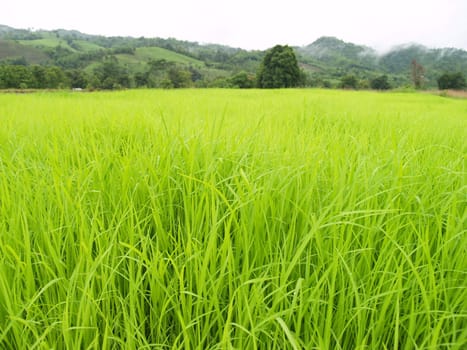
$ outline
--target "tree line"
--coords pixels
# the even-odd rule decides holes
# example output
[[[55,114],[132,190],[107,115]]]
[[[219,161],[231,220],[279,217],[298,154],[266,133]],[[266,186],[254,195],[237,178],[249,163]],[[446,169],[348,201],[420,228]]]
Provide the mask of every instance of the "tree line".
[[[132,74],[113,57],[104,60],[90,72],[80,69],[66,69],[56,66],[5,64],[0,64],[0,89],[55,89],[78,88],[94,90],[95,89],[114,89],[148,87],[177,88],[192,86],[199,75],[196,70],[169,62],[161,61],[149,62],[147,70]]]
[[[27,65],[22,61],[0,64],[0,89],[63,89],[67,88],[98,89],[147,88],[223,87],[228,88],[281,88],[315,86],[332,87],[324,81],[312,81],[299,66],[294,50],[288,46],[277,45],[265,53],[256,74],[239,71],[228,76],[209,78],[204,76],[198,68],[161,59],[148,61],[143,70],[131,74],[124,65],[120,64],[115,56],[105,56],[91,71],[78,68],[66,68],[55,66]],[[393,88],[386,74],[363,80],[351,74],[346,74],[341,77],[337,87],[345,89],[364,89],[387,90]],[[465,89],[466,85],[465,77],[459,72],[442,74],[437,80],[439,89]],[[424,68],[414,59],[411,64],[411,76],[414,88],[423,88]]]

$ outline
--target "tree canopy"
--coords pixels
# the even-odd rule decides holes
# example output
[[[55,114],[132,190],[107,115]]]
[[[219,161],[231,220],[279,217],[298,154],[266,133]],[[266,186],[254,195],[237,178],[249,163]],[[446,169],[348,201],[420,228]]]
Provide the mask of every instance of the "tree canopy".
[[[346,75],[342,77],[340,83],[340,88],[347,89],[357,89],[358,87],[358,79],[353,75]]]
[[[288,46],[277,45],[267,51],[261,64],[258,72],[257,79],[258,87],[263,88],[284,88],[295,87],[299,85],[301,80],[301,75],[296,56],[292,48]]]
[[[391,86],[388,80],[388,79],[387,75],[382,75],[371,80],[370,85],[372,89],[379,90],[386,90],[391,89]]]
[[[467,86],[465,78],[461,72],[456,72],[458,73],[446,73],[440,76],[437,80],[439,89],[443,90],[448,89],[452,89],[459,90],[463,89]]]

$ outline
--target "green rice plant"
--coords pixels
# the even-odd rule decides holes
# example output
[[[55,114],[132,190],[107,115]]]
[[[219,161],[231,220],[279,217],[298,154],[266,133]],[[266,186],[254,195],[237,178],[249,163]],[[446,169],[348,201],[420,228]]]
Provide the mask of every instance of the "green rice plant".
[[[143,90],[123,92],[0,94],[0,348],[11,349],[463,349],[467,348],[467,255],[465,167],[467,101],[413,93],[386,93],[309,90],[194,90],[160,91]]]

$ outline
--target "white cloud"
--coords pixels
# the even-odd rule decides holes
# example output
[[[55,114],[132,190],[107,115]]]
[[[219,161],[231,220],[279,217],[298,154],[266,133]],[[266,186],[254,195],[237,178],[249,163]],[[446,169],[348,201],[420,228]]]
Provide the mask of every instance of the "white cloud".
[[[16,27],[54,29],[59,28],[76,29],[90,34],[173,37],[192,41],[221,43],[239,47],[263,49],[278,43],[287,43],[293,45],[305,45],[324,35],[336,36],[347,41],[374,46],[380,49],[407,42],[418,42],[430,46],[451,46],[467,48],[467,27],[464,22],[467,12],[467,0],[395,0],[389,1],[365,0],[343,1],[334,0],[320,1],[289,0],[285,1],[246,0],[228,1],[201,0],[197,1],[179,0],[164,1],[136,0],[67,1],[53,0],[16,0],[4,3],[0,12],[0,23]]]

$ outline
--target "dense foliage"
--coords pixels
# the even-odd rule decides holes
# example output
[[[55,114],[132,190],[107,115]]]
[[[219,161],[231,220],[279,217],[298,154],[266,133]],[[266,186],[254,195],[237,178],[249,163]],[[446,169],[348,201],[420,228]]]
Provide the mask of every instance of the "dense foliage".
[[[296,87],[300,85],[301,74],[295,54],[292,48],[288,46],[277,45],[267,51],[259,68],[257,79],[257,85],[261,88],[283,88]]]
[[[342,76],[340,84],[340,88],[347,89],[357,89],[358,87],[358,79],[353,75],[347,75],[343,77]]]
[[[439,77],[438,80],[438,86],[440,90],[451,89],[459,90],[467,88],[466,87],[466,82],[465,78],[462,73],[458,72],[456,73],[446,73]]]
[[[391,87],[390,83],[389,83],[387,75],[382,75],[371,80],[370,84],[372,89],[379,90],[389,90]]]
[[[31,66],[13,65],[0,65],[0,89],[7,89],[12,88],[19,89],[34,88],[38,89],[51,88],[51,89],[58,88],[62,88],[70,86],[70,79],[61,68],[54,66],[49,67],[36,65]]]

